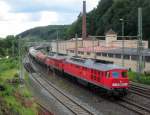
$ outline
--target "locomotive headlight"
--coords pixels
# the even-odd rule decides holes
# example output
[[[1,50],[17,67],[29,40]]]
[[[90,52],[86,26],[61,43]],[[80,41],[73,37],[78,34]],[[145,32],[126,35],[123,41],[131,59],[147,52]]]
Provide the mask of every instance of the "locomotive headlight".
[[[128,86],[128,83],[112,83],[112,86]]]

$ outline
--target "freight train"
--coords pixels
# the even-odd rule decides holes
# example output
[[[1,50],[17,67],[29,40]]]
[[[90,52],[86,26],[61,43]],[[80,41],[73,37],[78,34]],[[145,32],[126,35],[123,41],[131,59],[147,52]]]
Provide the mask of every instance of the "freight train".
[[[113,63],[102,60],[87,59],[76,57],[70,57],[63,55],[46,55],[36,48],[32,47],[29,48],[29,53],[30,57],[31,57],[38,62],[46,66],[50,69],[54,69],[60,72],[71,75],[70,76],[70,77],[74,77],[77,79],[101,88],[105,89],[109,94],[116,95],[121,97],[126,95],[129,87],[129,81],[127,73],[128,70],[126,68],[113,64]]]

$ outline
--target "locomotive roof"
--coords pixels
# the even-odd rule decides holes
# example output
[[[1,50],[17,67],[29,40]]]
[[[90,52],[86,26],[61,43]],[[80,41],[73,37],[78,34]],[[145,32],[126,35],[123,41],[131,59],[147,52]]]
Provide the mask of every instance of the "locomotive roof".
[[[61,60],[66,58],[66,56],[54,54],[55,55],[48,55],[48,58],[57,59],[57,60]]]
[[[87,59],[80,59],[82,60],[78,59],[77,60],[75,59],[76,60],[72,59],[67,59],[66,62],[67,62],[81,66],[89,68],[98,70],[103,71],[107,71],[115,69],[127,69],[127,68],[117,65],[110,63],[105,64],[103,63],[93,61],[95,60]]]

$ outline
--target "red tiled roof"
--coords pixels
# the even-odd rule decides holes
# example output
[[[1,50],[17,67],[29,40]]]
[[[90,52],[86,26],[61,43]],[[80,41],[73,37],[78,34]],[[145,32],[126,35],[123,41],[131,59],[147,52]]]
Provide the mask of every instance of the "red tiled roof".
[[[111,47],[107,47],[97,46],[95,47],[94,48],[94,52],[105,51],[115,49],[117,48]],[[91,52],[93,51],[93,47],[86,47],[82,48],[78,48],[78,51]],[[69,49],[66,50],[76,50],[73,48]]]

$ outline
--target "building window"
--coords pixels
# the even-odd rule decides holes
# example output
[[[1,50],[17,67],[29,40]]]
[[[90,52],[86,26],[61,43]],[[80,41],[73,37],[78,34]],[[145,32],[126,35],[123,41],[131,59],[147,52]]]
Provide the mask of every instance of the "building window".
[[[82,51],[78,51],[78,55],[79,54],[83,55],[85,53]]]
[[[109,57],[113,58],[113,54],[109,53],[111,54],[108,54],[108,58]]]
[[[107,53],[102,53],[102,56],[107,57]]]
[[[87,55],[90,55],[90,52],[87,52]]]
[[[101,53],[96,53],[97,56],[101,56]]]
[[[150,56],[145,56],[145,60],[146,62],[150,62]]]
[[[74,53],[74,50],[70,50],[71,53]]]
[[[81,52],[81,55],[84,55],[84,52]]]
[[[115,54],[116,59],[117,58],[121,58],[121,54]]]
[[[136,55],[132,55],[131,58],[131,60],[137,60],[138,58],[138,56]]]
[[[124,59],[130,59],[130,56],[128,55],[124,55]]]

